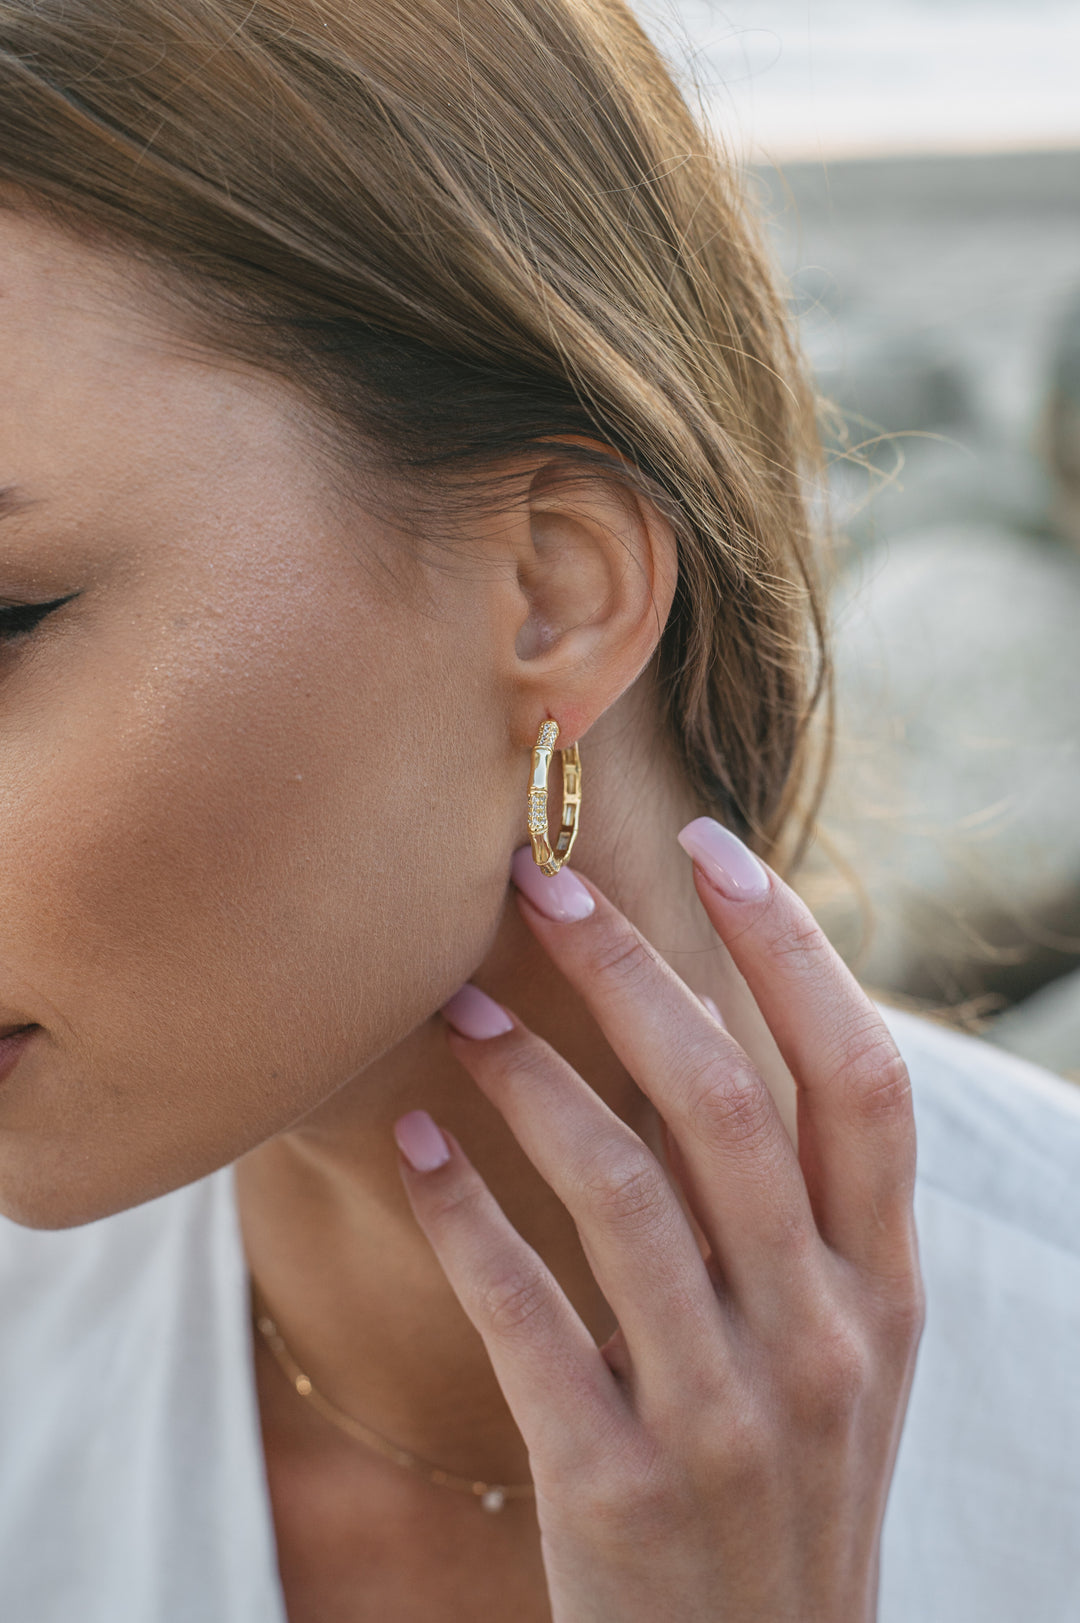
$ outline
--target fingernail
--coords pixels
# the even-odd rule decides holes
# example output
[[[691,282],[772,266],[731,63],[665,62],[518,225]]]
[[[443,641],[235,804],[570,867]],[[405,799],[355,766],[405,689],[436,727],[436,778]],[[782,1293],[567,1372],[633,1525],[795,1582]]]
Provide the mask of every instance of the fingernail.
[[[756,900],[767,894],[770,887],[769,875],[759,860],[736,835],[712,818],[702,817],[688,823],[677,836],[680,845],[725,895],[734,900]]]
[[[450,1158],[449,1148],[443,1135],[429,1114],[422,1110],[415,1110],[405,1114],[394,1123],[393,1132],[399,1148],[415,1171],[428,1172],[446,1163]]]
[[[515,884],[535,907],[549,918],[562,922],[580,921],[595,911],[595,902],[588,890],[569,868],[564,867],[554,876],[543,875],[532,858],[531,847],[524,846],[515,851],[512,861],[512,877]]]
[[[700,1000],[703,1005],[720,1026],[727,1030],[726,1023],[719,1008],[713,999],[709,996],[704,994],[700,994]]]
[[[459,1034],[472,1039],[488,1039],[512,1030],[513,1022],[501,1005],[472,984],[466,983],[443,1006],[440,1013]]]

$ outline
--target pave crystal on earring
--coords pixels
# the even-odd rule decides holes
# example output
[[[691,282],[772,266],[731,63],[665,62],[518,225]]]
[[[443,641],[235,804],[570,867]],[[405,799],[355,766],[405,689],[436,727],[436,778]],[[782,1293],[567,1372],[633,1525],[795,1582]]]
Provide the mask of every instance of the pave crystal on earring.
[[[547,835],[548,825],[547,790],[529,789],[529,807],[528,826],[530,834]]]

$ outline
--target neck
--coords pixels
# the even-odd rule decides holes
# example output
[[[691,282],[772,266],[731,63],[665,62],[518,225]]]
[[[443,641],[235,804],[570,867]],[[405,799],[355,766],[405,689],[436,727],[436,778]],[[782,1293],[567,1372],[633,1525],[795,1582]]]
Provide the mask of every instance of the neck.
[[[532,1167],[501,1118],[447,1052],[439,1018],[434,1016],[297,1125],[248,1153],[237,1165],[237,1192],[245,1249],[253,1276],[291,1352],[321,1392],[342,1410],[425,1460],[455,1473],[503,1483],[529,1480],[527,1455],[477,1334],[458,1304],[403,1195],[391,1125],[402,1112],[421,1106],[454,1132],[514,1226],[547,1263],[599,1344],[616,1328],[565,1209]],[[627,727],[614,726],[583,749],[586,795],[575,861],[638,926],[694,991],[714,997],[731,1031],[755,1060],[793,1133],[793,1086],[749,993],[704,917],[675,833],[697,810],[669,788],[676,779],[655,738],[628,764]],[[594,1023],[540,951],[510,902],[473,979],[560,1051],[619,1115],[664,1159],[656,1112],[611,1053]],[[281,1383],[284,1398],[300,1413],[302,1402]]]

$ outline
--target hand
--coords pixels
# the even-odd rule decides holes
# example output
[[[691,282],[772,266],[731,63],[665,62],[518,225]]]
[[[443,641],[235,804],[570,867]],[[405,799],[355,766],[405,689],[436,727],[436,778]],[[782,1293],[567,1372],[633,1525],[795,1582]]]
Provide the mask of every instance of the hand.
[[[448,1042],[570,1213],[619,1331],[600,1349],[546,1267],[513,1228],[451,1134],[449,1160],[429,1172],[401,1164],[411,1203],[463,1307],[480,1334],[529,1454],[554,1623],[860,1623],[875,1618],[880,1531],[922,1324],[922,1292],[912,1211],[915,1147],[908,1075],[886,1025],[797,896],[718,823],[700,818],[679,837],[694,856],[698,895],[749,987],[799,1088],[797,1154],[748,1055],[598,889],[565,870],[528,888],[565,916],[548,918],[519,893],[519,908],[540,943],[587,1004],[620,1061],[655,1106],[675,1147],[672,1168],[711,1252],[705,1259],[662,1164],[552,1048],[488,999],[486,1041],[448,1031]]]

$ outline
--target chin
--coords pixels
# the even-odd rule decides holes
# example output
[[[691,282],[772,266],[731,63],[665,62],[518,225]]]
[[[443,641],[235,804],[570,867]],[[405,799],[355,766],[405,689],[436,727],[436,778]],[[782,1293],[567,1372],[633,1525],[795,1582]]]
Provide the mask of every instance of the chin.
[[[115,1191],[105,1192],[65,1184],[65,1180],[26,1175],[26,1169],[13,1171],[2,1164],[3,1157],[0,1161],[0,1217],[26,1228],[45,1231],[57,1231],[80,1227],[112,1215],[138,1202],[117,1198]]]
[[[91,1165],[96,1158],[85,1150],[74,1154],[68,1146],[55,1146],[36,1155],[28,1153],[26,1142],[0,1132],[0,1217],[30,1230],[57,1231],[84,1226],[156,1199],[198,1176],[134,1177],[115,1166],[112,1176],[104,1176]]]

